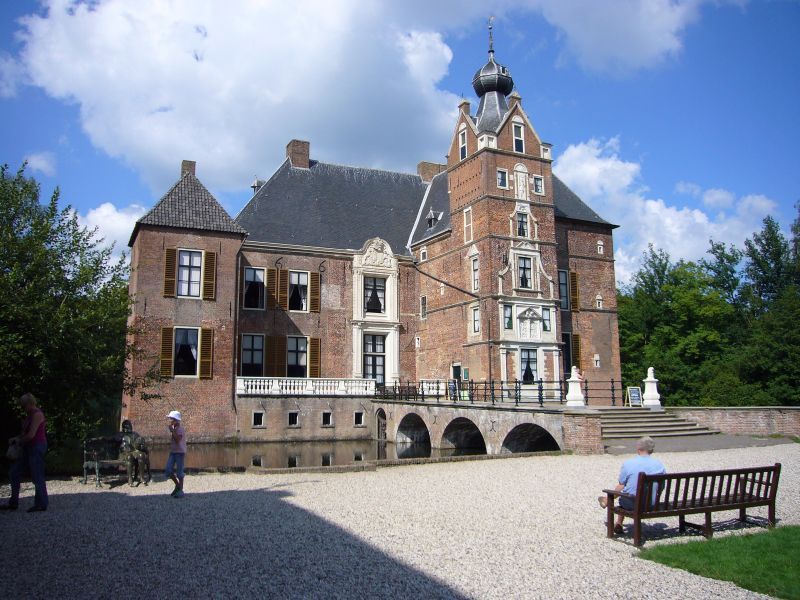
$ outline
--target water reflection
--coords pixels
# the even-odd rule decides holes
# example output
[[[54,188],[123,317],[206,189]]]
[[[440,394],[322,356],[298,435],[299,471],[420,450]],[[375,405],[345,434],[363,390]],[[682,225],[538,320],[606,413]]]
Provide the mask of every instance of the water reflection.
[[[383,441],[362,440],[363,441],[241,443],[236,445],[218,444],[190,444],[187,451],[185,466],[191,468],[229,468],[240,467],[284,468],[341,466],[376,460],[410,459],[486,453],[477,449],[432,449],[429,443],[414,443],[394,444]],[[155,471],[165,464],[170,449],[166,446],[157,446],[150,449],[151,463]]]

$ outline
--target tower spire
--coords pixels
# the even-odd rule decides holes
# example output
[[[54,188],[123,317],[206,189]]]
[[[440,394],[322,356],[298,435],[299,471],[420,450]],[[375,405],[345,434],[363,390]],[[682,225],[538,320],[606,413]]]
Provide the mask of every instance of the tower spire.
[[[494,16],[490,16],[488,22],[489,46],[489,60],[493,60],[494,56],[493,39],[493,26]]]

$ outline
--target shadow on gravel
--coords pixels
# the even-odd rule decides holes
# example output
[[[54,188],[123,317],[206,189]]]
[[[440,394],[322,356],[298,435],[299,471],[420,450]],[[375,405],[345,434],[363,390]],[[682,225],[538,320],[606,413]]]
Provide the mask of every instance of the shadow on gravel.
[[[183,499],[163,495],[126,495],[107,488],[100,492],[84,492],[76,482],[76,493],[51,495],[50,511],[33,514],[24,512],[32,498],[24,497],[18,512],[0,514],[0,564],[19,566],[4,580],[5,597],[160,597],[387,598],[391,597],[466,598],[458,591],[395,559],[343,529],[291,503],[291,494],[279,489],[188,493]],[[397,544],[404,543],[398,531]]]
[[[642,533],[645,547],[649,542],[655,542],[663,540],[672,540],[687,541],[697,539],[703,539],[703,533],[688,527],[682,534],[679,530],[676,519],[674,525],[656,521],[642,521]],[[712,528],[715,535],[722,532],[744,530],[754,530],[754,532],[760,528],[767,529],[768,521],[764,517],[748,515],[746,523],[738,521],[738,512],[736,517],[727,519],[717,518],[712,520]],[[631,520],[627,520],[624,526],[625,532],[622,536],[615,536],[615,540],[625,543],[633,547],[633,526]],[[687,521],[702,524],[704,519],[704,514],[687,516]],[[779,517],[776,523],[781,524]]]

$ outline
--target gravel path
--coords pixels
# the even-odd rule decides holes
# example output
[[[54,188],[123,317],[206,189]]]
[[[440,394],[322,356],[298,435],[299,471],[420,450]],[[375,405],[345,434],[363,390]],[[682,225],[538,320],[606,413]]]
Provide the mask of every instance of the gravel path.
[[[148,487],[99,489],[72,481],[50,481],[51,507],[47,513],[27,514],[33,488],[24,484],[20,511],[0,514],[0,560],[4,573],[4,598],[197,597],[350,598],[354,597],[491,598],[580,598],[761,597],[728,583],[713,581],[637,559],[628,531],[621,541],[605,539],[604,514],[595,501],[601,489],[614,483],[622,457],[606,456],[551,456],[396,467],[370,472],[327,474],[206,474],[187,477],[185,499],[170,499],[171,484],[159,480]],[[705,452],[657,454],[671,471],[783,463],[777,513],[781,525],[800,523],[800,444]],[[675,518],[645,525],[646,546],[698,537],[694,532],[679,536]],[[737,526],[734,513],[715,513],[715,535],[761,531],[760,526]],[[753,509],[753,516],[765,517],[766,509]]]

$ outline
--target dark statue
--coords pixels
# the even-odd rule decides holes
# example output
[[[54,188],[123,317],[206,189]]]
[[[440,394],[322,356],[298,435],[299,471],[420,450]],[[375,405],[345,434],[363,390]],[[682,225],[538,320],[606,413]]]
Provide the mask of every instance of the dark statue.
[[[145,439],[133,430],[131,421],[126,419],[122,424],[119,459],[127,462],[128,481],[131,486],[136,478],[141,483],[148,484],[151,478],[149,452]]]

